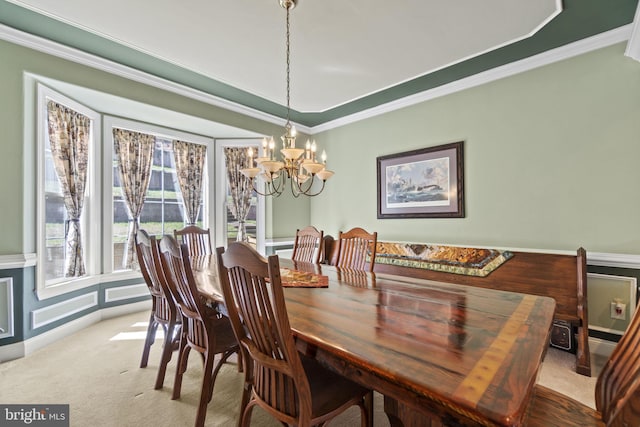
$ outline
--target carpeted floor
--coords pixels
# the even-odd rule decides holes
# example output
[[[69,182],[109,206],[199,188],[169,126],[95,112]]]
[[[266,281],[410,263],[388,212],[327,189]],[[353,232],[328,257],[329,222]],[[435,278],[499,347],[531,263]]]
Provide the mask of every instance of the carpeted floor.
[[[170,400],[175,366],[175,355],[169,365],[163,390],[153,390],[162,341],[160,336],[152,347],[148,368],[139,368],[148,315],[146,311],[103,321],[23,358],[0,364],[0,404],[35,404],[70,404],[70,425],[76,427],[110,426],[117,427],[140,427],[193,426],[200,391],[201,359],[195,354],[191,354],[189,366],[184,378],[181,398],[174,401]],[[539,382],[569,395],[590,406],[594,405],[595,377],[589,378],[576,374],[573,369],[575,359],[573,355],[550,348],[540,373]],[[215,385],[213,400],[209,405],[206,426],[236,426],[242,378],[234,361],[223,366]],[[360,421],[358,408],[352,408],[329,424],[334,427],[358,426]],[[382,396],[375,394],[375,427],[387,427],[389,423],[383,411]],[[262,427],[281,426],[256,408],[251,425]]]

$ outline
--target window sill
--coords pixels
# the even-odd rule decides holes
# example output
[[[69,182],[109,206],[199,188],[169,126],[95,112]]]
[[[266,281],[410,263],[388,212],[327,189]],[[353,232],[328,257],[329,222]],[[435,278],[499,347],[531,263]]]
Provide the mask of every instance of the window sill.
[[[39,287],[36,292],[39,300],[43,300],[90,287],[99,284],[131,279],[141,279],[142,277],[141,273],[136,271],[123,271],[100,275],[96,275],[76,280],[59,283],[44,287]]]
[[[39,300],[43,300],[64,294],[74,291],[83,289],[100,283],[100,276],[90,276],[85,278],[53,284],[55,285],[43,286],[39,286],[37,290],[37,295]]]

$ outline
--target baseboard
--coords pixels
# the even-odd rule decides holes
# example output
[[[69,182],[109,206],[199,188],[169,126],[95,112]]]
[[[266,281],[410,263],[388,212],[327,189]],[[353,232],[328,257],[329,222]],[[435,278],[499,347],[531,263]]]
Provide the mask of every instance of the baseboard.
[[[610,356],[617,344],[614,342],[593,337],[589,337],[589,348],[591,353],[606,357]]]
[[[151,300],[127,304],[102,309],[94,312],[72,321],[22,342],[0,346],[0,363],[26,356],[59,340],[103,320],[145,310],[150,310],[151,306]]]

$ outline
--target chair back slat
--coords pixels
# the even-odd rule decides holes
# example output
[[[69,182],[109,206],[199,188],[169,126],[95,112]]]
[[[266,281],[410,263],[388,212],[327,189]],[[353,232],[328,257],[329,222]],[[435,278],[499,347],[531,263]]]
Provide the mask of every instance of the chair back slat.
[[[309,384],[296,349],[287,314],[281,281],[278,257],[273,255],[265,259],[246,243],[235,242],[230,244],[226,253],[222,247],[217,250],[219,274],[226,306],[236,337],[253,362],[253,392],[292,425],[301,415],[308,419],[311,415],[311,398]]]
[[[203,229],[194,225],[189,225],[179,230],[174,230],[174,236],[178,243],[179,244],[186,244],[188,249],[188,253],[191,257],[207,255],[211,255],[212,253],[210,234],[210,229]]]
[[[144,229],[139,229],[135,236],[136,251],[141,272],[152,296],[153,300],[153,307],[155,315],[159,320],[168,322],[177,315],[177,309],[174,301],[159,273],[158,267],[155,263],[154,258],[153,251],[158,249],[158,242],[154,236],[150,236]]]
[[[640,426],[640,310],[636,310],[626,331],[616,346],[597,379],[595,397],[597,410],[601,413],[602,419],[607,426]]]
[[[171,291],[174,298],[182,313],[183,321],[187,323],[185,328],[189,341],[200,347],[206,347],[207,331],[203,319],[207,315],[205,305],[197,289],[189,261],[189,256],[186,244],[179,245],[172,236],[166,235],[160,242],[160,258],[167,286]]]
[[[345,232],[340,232],[338,242],[337,266],[341,268],[345,268],[354,270],[373,271],[375,260],[377,237],[377,232],[370,233],[361,228],[357,227]],[[369,256],[370,260],[367,268],[367,256]]]
[[[341,284],[347,284],[351,286],[357,287],[368,288],[376,288],[376,276],[374,272],[342,268],[337,270],[337,278]]]
[[[293,250],[292,260],[297,261],[317,264],[323,254],[323,239],[324,233],[311,226],[309,226],[302,229],[297,230],[296,233]]]

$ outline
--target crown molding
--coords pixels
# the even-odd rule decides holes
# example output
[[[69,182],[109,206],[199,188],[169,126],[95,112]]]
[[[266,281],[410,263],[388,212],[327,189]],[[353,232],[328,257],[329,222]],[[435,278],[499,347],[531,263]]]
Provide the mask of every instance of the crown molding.
[[[628,44],[627,51],[635,54],[640,59],[640,38],[638,26],[637,11],[635,24],[630,24],[521,60],[501,66],[431,89],[315,126],[307,126],[297,123],[293,123],[300,132],[311,135],[360,121],[471,88],[547,65],[634,38],[633,43]],[[0,24],[0,39],[116,75],[134,81],[172,92],[205,103],[273,124],[283,126],[286,121],[282,118],[176,83],[88,53],[36,36]]]
[[[640,62],[640,3],[637,8],[635,13],[632,32],[628,43],[625,51],[625,55]]]
[[[141,83],[174,93],[221,108],[270,123],[284,126],[286,121],[279,117],[227,100],[181,84],[146,73],[110,60],[107,60],[68,46],[0,24],[0,39],[63,59],[106,72],[123,78]],[[310,129],[302,124],[294,123],[298,130],[307,133]]]
[[[394,101],[315,126],[311,128],[311,134],[322,132],[376,116],[384,114],[427,101],[468,89],[487,83],[528,71],[566,59],[629,40],[632,33],[632,23],[561,47],[546,51],[540,54],[504,65],[431,89]]]

